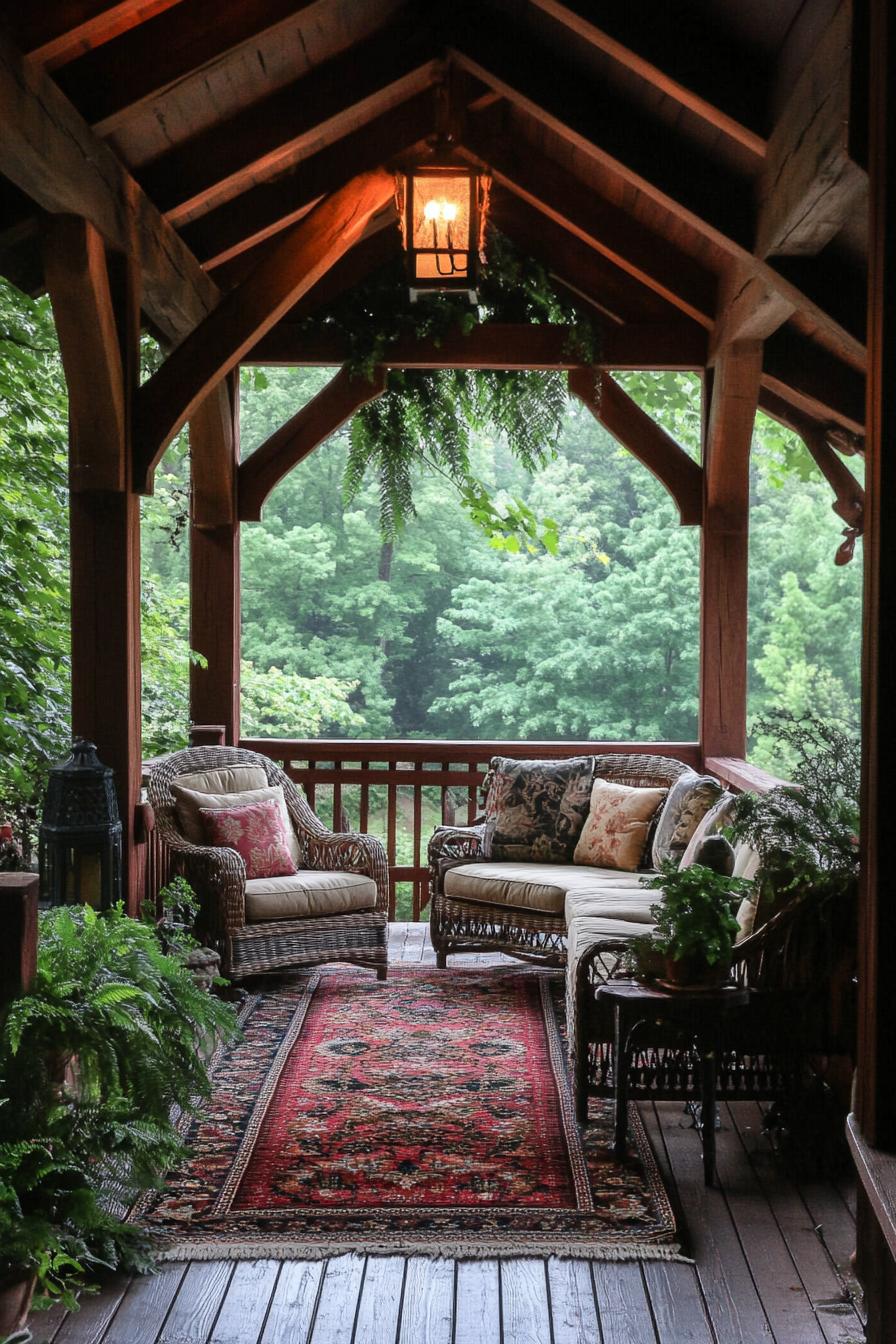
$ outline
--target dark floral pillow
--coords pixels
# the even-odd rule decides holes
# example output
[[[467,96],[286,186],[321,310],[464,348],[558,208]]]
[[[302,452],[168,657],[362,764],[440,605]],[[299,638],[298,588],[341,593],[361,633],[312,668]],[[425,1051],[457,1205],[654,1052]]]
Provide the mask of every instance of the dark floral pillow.
[[[555,760],[518,760],[494,756],[490,762],[489,787],[485,805],[486,826],[483,847],[483,857],[506,861],[571,862],[575,846],[589,812],[591,786],[595,764],[594,757],[587,756]]]

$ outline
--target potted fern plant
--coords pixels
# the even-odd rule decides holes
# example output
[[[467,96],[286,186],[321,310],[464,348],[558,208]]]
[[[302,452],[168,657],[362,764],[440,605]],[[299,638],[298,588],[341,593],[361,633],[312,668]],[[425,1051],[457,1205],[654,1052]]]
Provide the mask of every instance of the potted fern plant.
[[[645,886],[662,892],[662,899],[650,908],[656,927],[651,935],[637,941],[633,948],[640,970],[672,988],[713,988],[725,982],[730,973],[734,940],[739,929],[733,910],[751,887],[750,882],[734,878],[701,863],[680,870],[674,860],[666,860],[655,877],[644,881]]]
[[[183,1152],[173,1110],[193,1111],[210,1092],[208,1062],[213,1045],[238,1033],[231,1007],[202,990],[179,959],[165,955],[152,927],[127,917],[120,906],[101,914],[86,906],[56,908],[41,915],[36,975],[30,993],[10,1002],[0,1023],[0,1278],[20,1303],[34,1287],[39,1307],[57,1300],[74,1307],[76,1293],[88,1288],[98,1267],[147,1268],[151,1251],[141,1233],[117,1215],[139,1191],[157,1185]]]

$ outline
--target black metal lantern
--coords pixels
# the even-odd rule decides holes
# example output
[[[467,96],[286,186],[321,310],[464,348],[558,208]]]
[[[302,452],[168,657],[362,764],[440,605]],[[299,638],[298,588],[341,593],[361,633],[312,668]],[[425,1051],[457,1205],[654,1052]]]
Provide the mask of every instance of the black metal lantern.
[[[39,837],[40,899],[53,905],[83,903],[105,910],[122,898],[122,834],[112,769],[100,763],[94,743],[76,738],[70,758],[51,769]]]
[[[465,166],[431,163],[411,169],[401,180],[403,194],[399,207],[404,243],[407,254],[411,300],[430,292],[459,292],[467,295],[471,303],[475,303],[479,261],[483,250],[487,206],[490,181],[488,177]]]

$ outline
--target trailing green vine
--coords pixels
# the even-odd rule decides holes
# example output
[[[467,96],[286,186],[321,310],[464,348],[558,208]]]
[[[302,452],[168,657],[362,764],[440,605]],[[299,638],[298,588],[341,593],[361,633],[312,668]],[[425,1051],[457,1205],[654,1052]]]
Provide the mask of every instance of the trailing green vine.
[[[566,377],[561,371],[447,370],[390,372],[384,394],[360,410],[352,420],[349,454],[342,485],[347,503],[353,501],[370,473],[378,480],[383,539],[391,541],[414,514],[414,476],[421,466],[444,476],[457,491],[468,515],[499,549],[554,552],[558,531],[553,519],[538,520],[520,499],[496,506],[485,484],[476,478],[469,461],[473,434],[478,431],[503,434],[513,455],[531,473],[552,461],[567,398]],[[557,293],[543,267],[518,253],[501,234],[489,232],[488,261],[479,280],[479,305],[472,309],[464,299],[442,293],[411,303],[403,262],[391,263],[341,298],[324,314],[305,319],[305,331],[338,333],[349,347],[348,368],[369,380],[392,346],[403,337],[439,342],[453,332],[469,332],[480,322],[567,324],[570,328],[571,355],[590,363],[599,356],[600,331]]]

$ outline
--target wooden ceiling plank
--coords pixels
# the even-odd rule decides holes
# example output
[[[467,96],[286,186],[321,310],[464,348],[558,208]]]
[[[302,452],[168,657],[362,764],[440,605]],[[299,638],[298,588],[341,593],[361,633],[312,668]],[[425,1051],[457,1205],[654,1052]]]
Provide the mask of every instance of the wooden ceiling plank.
[[[583,181],[525,144],[514,145],[510,138],[484,132],[471,122],[464,131],[464,146],[491,169],[497,180],[530,205],[559,224],[696,321],[708,327],[712,324],[716,306],[715,277],[687,255],[644,227],[627,212],[598,197]]]
[[[720,48],[705,23],[689,24],[686,35],[681,29],[684,14],[656,8],[648,25],[635,7],[596,5],[589,0],[532,0],[535,7],[558,21],[571,33],[594,46],[708,124],[742,146],[760,162],[765,153],[765,139],[756,128],[758,123],[757,110],[763,108],[762,88],[765,72],[744,60],[743,53]],[[649,40],[650,57],[638,50]],[[750,67],[745,81],[740,72]]]
[[[386,375],[382,368],[375,369],[372,381],[355,375],[343,367],[321,391],[243,461],[238,471],[238,510],[241,521],[260,521],[263,503],[281,479],[320,444],[334,433],[363,406],[380,395],[386,388]]]
[[[33,60],[51,70],[74,58],[81,53],[108,41],[159,13],[178,4],[180,0],[85,0],[42,0],[41,3],[18,5],[11,21],[11,30],[19,46]]]
[[[7,38],[0,33],[0,170],[39,206],[51,213],[79,214],[90,221],[110,245],[140,263],[143,285],[143,307],[157,329],[172,343],[180,342],[217,304],[220,292],[175,232],[133,180],[113,151],[98,139],[45,72],[25,59]]]
[[[55,74],[60,87],[98,132],[107,136],[133,108],[207,64],[268,32],[301,20],[306,11],[321,10],[321,0],[242,0],[236,5],[221,4],[220,0],[180,0],[180,3],[69,62]]]
[[[403,17],[352,49],[322,64],[293,84],[270,95],[167,152],[139,171],[137,176],[146,191],[174,224],[182,223],[280,169],[421,91],[431,83],[437,53],[431,33]]]
[[[452,36],[452,53],[459,65],[532,116],[616,171],[665,208],[717,240],[750,247],[753,211],[749,182],[734,175],[694,147],[684,144],[671,130],[633,103],[625,103],[593,82],[586,81],[577,68],[543,60],[540,53],[507,40],[506,26],[479,11]]]
[[[767,159],[759,180],[755,252],[762,258],[775,254],[810,255],[818,253],[844,226],[867,188],[867,174],[850,158],[848,141],[851,53],[851,5],[844,0],[831,24],[826,27],[810,61],[803,68],[769,140]]]
[[[679,510],[681,525],[694,525],[701,523],[703,507],[703,472],[701,467],[648,415],[637,405],[610,376],[597,380],[593,368],[571,370],[569,374],[569,389],[626,449],[639,459],[664,486],[672,496]]]
[[[362,129],[347,136],[306,159],[288,173],[269,182],[263,182],[183,227],[180,235],[203,264],[214,268],[293,222],[322,197],[341,187],[349,178],[373,169],[410,149],[435,129],[435,105],[432,90],[426,90],[371,121]]]
[[[395,184],[391,174],[380,170],[355,179],[320,205],[303,220],[282,235],[276,248],[264,258],[241,286],[227,294],[211,316],[202,322],[138,391],[135,409],[134,451],[136,488],[149,491],[155,467],[169,442],[210,391],[261,338],[361,235],[370,217],[392,199]]]

